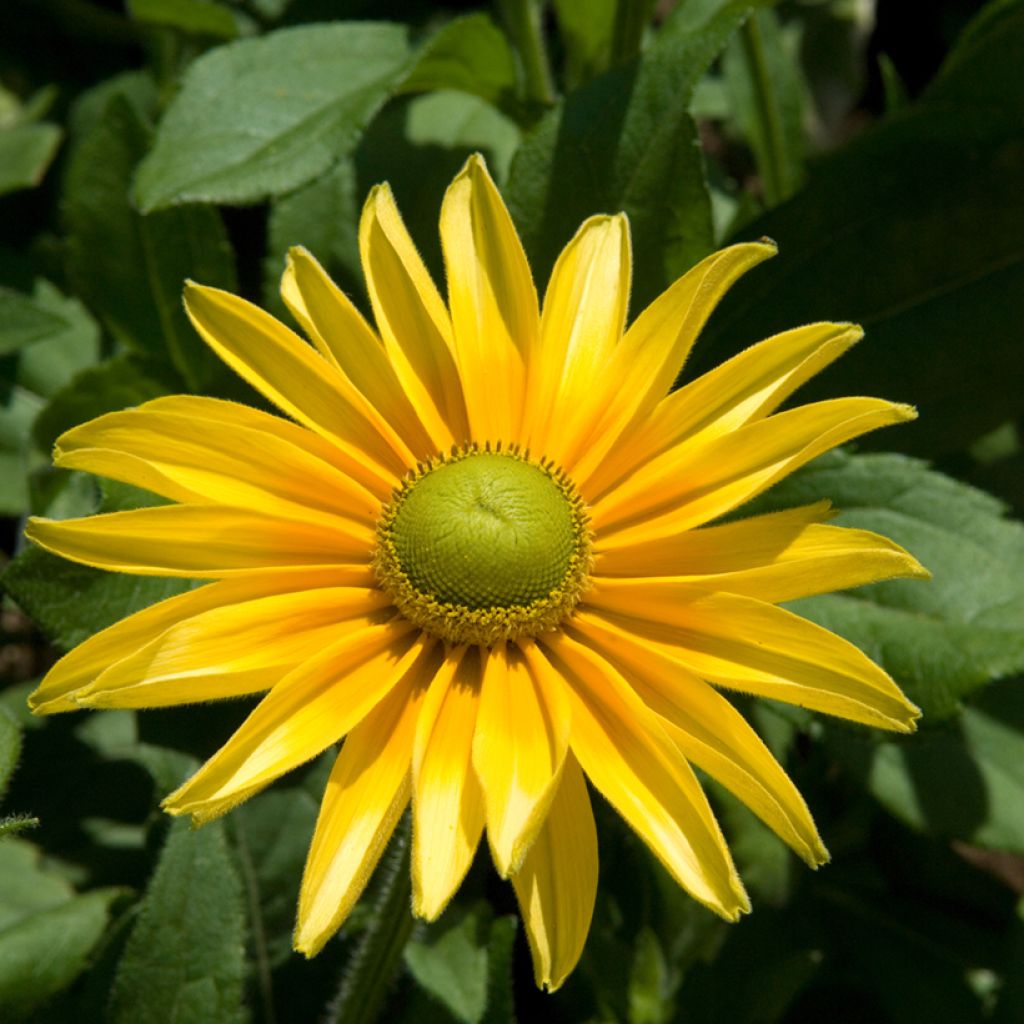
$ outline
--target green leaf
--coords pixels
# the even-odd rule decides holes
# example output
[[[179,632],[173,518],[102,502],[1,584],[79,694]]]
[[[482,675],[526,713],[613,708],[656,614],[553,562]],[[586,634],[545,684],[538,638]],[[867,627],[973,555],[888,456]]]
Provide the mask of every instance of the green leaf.
[[[111,903],[121,895],[120,889],[105,889],[77,896],[66,881],[40,867],[40,853],[33,845],[16,838],[5,838],[0,844],[0,1003],[4,1008],[5,1020],[24,1020],[36,1008],[73,981],[87,964],[89,956],[106,930]]]
[[[22,348],[27,345],[65,330],[68,325],[58,316],[42,307],[28,296],[0,286],[0,356],[5,356]]]
[[[70,380],[75,373],[95,360],[99,352],[99,330],[96,324],[77,300],[64,297],[48,282],[38,281],[31,301],[41,313],[51,316],[57,329],[53,333],[24,346],[6,362],[5,381],[0,387],[0,477],[5,483],[0,489],[0,514],[20,515],[28,511],[30,503],[30,473],[44,461],[32,446],[32,427],[47,398]]]
[[[723,64],[725,78],[730,90],[737,123],[754,152],[766,205],[772,207],[793,194],[803,180],[804,130],[806,85],[801,74],[795,35],[784,32],[775,13],[768,9],[753,12],[726,49]]]
[[[76,147],[69,165],[66,208],[69,269],[80,295],[95,309],[115,338],[127,348],[169,361],[189,387],[197,391],[207,390],[225,371],[188,322],[180,299],[184,282],[188,276],[206,284],[231,290],[235,284],[232,252],[217,212],[205,207],[182,208],[141,217],[129,204],[128,189],[136,165],[149,146],[149,130],[128,98],[115,94],[94,130]]]
[[[479,96],[495,105],[512,111],[516,109],[516,68],[514,56],[505,36],[485,14],[477,13],[454,19],[441,29],[425,43],[412,70],[402,84],[402,92],[421,92],[440,89],[455,89]]]
[[[222,824],[215,821],[194,832],[183,819],[173,824],[119,964],[111,996],[109,1020],[114,1024],[156,1024],[174,1020],[180,1024],[232,1024],[241,1020],[245,963],[243,954],[244,922],[241,886],[229,855]]]
[[[288,247],[301,244],[313,252],[346,291],[359,296],[364,289],[358,249],[358,220],[368,189],[385,178],[390,182],[407,225],[434,274],[441,274],[437,225],[439,208],[445,189],[470,154],[483,151],[498,182],[503,181],[521,134],[515,124],[487,102],[465,93],[444,90],[398,100],[388,105],[370,126],[353,158],[343,160],[314,182],[272,204],[269,226],[268,256],[265,265],[265,293],[267,304],[282,309],[276,294]]]
[[[997,849],[1024,854],[1024,804],[1019,797],[1024,786],[1024,690],[1019,679],[997,684],[977,697],[958,717],[937,729],[927,730],[908,740],[871,743],[857,734],[830,736],[830,747],[892,814],[911,827],[943,838],[953,838]]]
[[[140,21],[193,34],[210,36],[222,39],[232,39],[240,33],[240,23],[235,11],[225,5],[204,0],[127,0],[127,7],[131,16]]]
[[[17,124],[0,130],[0,195],[38,186],[55,155],[62,137],[60,126],[47,122]]]
[[[501,987],[492,973],[492,957],[507,978],[511,938],[507,918],[493,920],[489,904],[478,903],[460,915],[450,910],[442,920],[406,946],[404,956],[406,965],[417,983],[447,1008],[462,1024],[478,1024],[486,1018],[494,1022],[503,1019]],[[494,992],[495,1004],[489,1008],[489,991]]]
[[[963,697],[993,679],[1024,670],[1024,524],[1005,518],[1005,507],[995,498],[932,470],[919,460],[892,454],[853,455],[836,451],[791,476],[758,500],[752,510],[780,509],[829,498],[840,511],[835,524],[869,529],[891,538],[912,552],[933,575],[932,581],[891,581],[862,587],[844,594],[815,597],[791,603],[793,610],[846,637],[886,668],[924,712],[925,722],[955,714]]]
[[[545,281],[558,254],[585,218],[597,212],[625,211],[631,219],[634,257],[634,306],[639,309],[714,246],[709,198],[694,123],[687,111],[695,84],[751,8],[749,2],[728,3],[697,26],[679,17],[668,22],[642,59],[607,72],[576,91],[548,113],[520,147],[513,162],[507,197],[538,282]]]
[[[408,72],[410,54],[405,28],[395,24],[355,22],[302,26],[278,30],[258,39],[243,40],[222,46],[197,59],[186,72],[180,89],[158,128],[155,146],[139,168],[135,196],[144,212],[190,201],[249,203],[292,190],[308,182],[352,150],[366,125]]]
[[[1024,148],[1019,137],[1024,108],[1024,9],[1018,2],[985,32],[972,33],[920,101],[902,110],[817,167],[808,184],[793,200],[743,230],[744,237],[770,236],[780,244],[780,256],[738,284],[712,320],[695,355],[695,371],[717,363],[758,338],[807,321],[854,318],[866,326],[867,339],[807,389],[809,399],[845,393],[869,393],[914,402],[921,411],[920,422],[902,433],[901,443],[924,455],[958,450],[1024,410],[1024,361],[1020,357],[1019,332],[1024,292],[1024,202]]]

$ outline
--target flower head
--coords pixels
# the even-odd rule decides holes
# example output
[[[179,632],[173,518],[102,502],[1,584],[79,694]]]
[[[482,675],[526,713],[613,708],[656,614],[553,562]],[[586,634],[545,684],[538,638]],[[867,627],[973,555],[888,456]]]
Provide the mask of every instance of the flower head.
[[[214,581],[129,617],[82,644],[56,664],[30,700],[37,713],[89,708],[163,706],[268,691],[232,738],[164,806],[207,822],[343,738],[317,822],[301,891],[295,945],[312,956],[344,921],[411,799],[414,911],[428,920],[439,915],[463,879],[485,830],[496,869],[516,887],[540,985],[556,988],[576,964],[589,928],[597,880],[597,845],[586,776],[694,898],[730,920],[749,908],[746,894],[692,764],[734,792],[812,866],[828,858],[805,803],[765,745],[720,691],[734,688],[891,730],[910,731],[918,713],[886,674],[851,644],[777,606],[796,597],[924,571],[908,553],[876,534],[828,525],[826,503],[708,526],[817,455],[869,430],[914,417],[911,408],[872,398],[843,398],[775,412],[800,384],[859,340],[855,325],[818,323],[781,333],[668,394],[706,317],[734,279],[775,252],[770,242],[735,245],[706,258],[625,327],[632,266],[625,216],[595,216],[581,226],[555,265],[541,308],[516,230],[481,159],[472,158],[444,196],[440,226],[448,283],[446,306],[410,240],[386,185],[370,193],[360,227],[361,253],[376,331],[302,248],[291,252],[281,294],[313,346],[261,310],[231,294],[189,283],[185,301],[195,327],[218,355],[289,418],[206,397],[169,397],[87,422],[59,438],[54,462],[144,487],[175,504],[59,522],[35,518],[27,536],[64,557],[110,570]]]

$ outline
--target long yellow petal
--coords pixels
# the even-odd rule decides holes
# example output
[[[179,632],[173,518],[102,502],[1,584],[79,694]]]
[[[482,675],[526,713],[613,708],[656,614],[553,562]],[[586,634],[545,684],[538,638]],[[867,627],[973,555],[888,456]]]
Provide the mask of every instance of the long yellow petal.
[[[651,644],[646,644],[632,633],[591,616],[579,616],[574,627],[604,658],[617,667],[646,705],[663,718],[662,726],[686,758],[730,789],[805,860],[814,868],[829,858],[803,798],[758,735],[730,703],[705,682]]]
[[[596,575],[607,578],[603,584],[609,590],[631,578],[668,578],[709,590],[719,590],[750,596],[773,604],[811,595],[846,589],[894,577],[928,578],[929,573],[902,547],[871,531],[833,526],[807,521],[816,509],[827,512],[827,502],[816,506],[759,516],[737,522],[688,531],[662,539],[613,549],[603,555],[598,550]]]
[[[605,405],[606,413],[594,428],[587,449],[571,469],[576,481],[584,481],[605,458],[626,429],[643,421],[666,394],[680,371],[703,325],[725,292],[745,272],[776,253],[775,243],[763,242],[734,245],[708,256],[679,279],[640,314],[615,350],[605,373],[596,385],[602,391],[597,403]]]
[[[363,486],[304,448],[264,432],[236,425],[214,425],[186,414],[145,406],[101,416],[63,434],[57,441],[53,462],[63,468],[84,470],[140,486],[181,502],[207,502],[253,508],[265,512],[329,523],[338,516],[372,526],[381,506]]]
[[[485,822],[483,797],[471,763],[473,737],[479,701],[481,666],[476,648],[452,650],[431,684],[418,719],[413,754],[413,836],[412,859],[413,913],[427,920],[436,920],[461,883],[472,862]]]
[[[200,505],[175,505],[126,511],[61,521],[31,518],[24,532],[27,538],[47,550],[70,560],[108,570],[145,575],[211,578],[295,565],[318,566],[333,563],[369,562],[373,544],[373,532],[365,528],[335,529],[311,523],[262,515],[245,509]]]
[[[296,949],[310,958],[316,954],[343,923],[363,891],[409,799],[411,758],[416,722],[430,678],[438,666],[439,658],[419,663],[417,673],[410,672],[346,738],[328,781],[303,875],[294,943]]]
[[[692,769],[663,730],[655,714],[648,709],[614,668],[587,647],[560,632],[544,635],[542,651],[565,680],[572,710],[571,747],[587,776],[650,848],[678,883],[700,902],[731,921],[749,909],[749,903],[718,825]],[[528,658],[541,657],[537,649],[527,648]]]
[[[269,689],[290,672],[363,623],[366,617],[389,606],[387,598],[378,588],[329,587],[263,597],[207,610],[172,627],[133,654],[106,669],[91,684],[78,691],[74,699],[84,707],[158,707],[225,698]]]
[[[591,921],[598,883],[598,852],[596,831],[585,780],[575,757],[570,753],[567,757],[550,811],[520,870],[512,878],[532,954],[536,984],[548,991],[556,991],[576,965],[585,945]]]
[[[570,718],[568,702],[560,682],[553,674],[535,680],[517,647],[502,644],[482,652],[484,665],[480,702],[473,743],[473,764],[484,795],[489,843],[497,869],[504,878],[516,872],[542,824],[552,800],[568,746]]]
[[[361,259],[375,319],[389,358],[402,385],[432,438],[445,440],[441,450],[470,439],[467,415],[453,353],[452,330],[448,312],[403,223],[389,187],[385,184],[372,189],[363,210],[359,231]]]
[[[753,423],[701,446],[676,446],[634,472],[608,494],[591,505],[592,523],[607,549],[668,536],[718,517],[753,497],[820,454],[869,431],[917,417],[912,407],[870,398],[846,398],[805,405]],[[614,540],[605,534],[615,532]]]
[[[341,471],[342,475],[351,480],[349,469],[351,461],[335,443],[318,433],[278,415],[271,414],[236,402],[200,396],[176,395],[154,399],[137,407],[141,410],[179,415],[201,423],[212,433],[223,428],[257,432],[260,444],[265,443],[266,437],[285,443]],[[366,494],[372,496],[372,492],[366,489]]]
[[[368,404],[346,378],[288,328],[258,307],[230,293],[188,282],[185,289],[185,307],[196,329],[211,348],[229,366],[288,415],[332,441],[346,459],[348,473],[383,498],[408,468],[408,458],[375,429]]]
[[[596,494],[604,491],[636,465],[646,463],[664,451],[684,442],[698,445],[772,413],[795,389],[845,352],[862,337],[862,329],[852,324],[816,323],[785,332],[753,346],[662,399],[645,421],[620,438],[619,444],[585,477],[578,477],[577,484]]]
[[[294,246],[289,252],[281,287],[282,297],[297,320],[321,353],[358,388],[377,414],[374,424],[385,437],[395,430],[415,462],[427,459],[444,448],[447,434],[431,439],[409,400],[380,340],[353,304],[306,249]]]
[[[588,605],[604,618],[621,619],[626,628],[659,645],[697,675],[716,684],[802,706],[880,728],[903,732],[912,732],[920,711],[908,701],[890,677],[852,644],[830,632],[780,608],[740,595],[706,592],[687,585],[667,581],[639,582],[635,586],[607,590],[599,584],[588,593]]]
[[[631,278],[631,251],[628,221],[622,214],[613,217],[601,216],[588,219],[560,255],[553,270],[545,296],[541,322],[541,352],[531,379],[527,437],[530,448],[551,458],[567,469],[572,467],[582,446],[589,445],[594,424],[606,411],[603,391],[594,383],[605,379],[613,353],[622,336],[629,302]]]
[[[279,593],[299,592],[324,586],[367,586],[373,583],[372,570],[367,566],[339,566],[326,569],[290,568],[269,571],[259,576],[247,576],[209,584],[150,606],[91,636],[59,660],[49,671],[29,699],[29,704],[35,714],[49,714],[73,710],[78,707],[73,698],[75,692],[87,686],[105,670],[131,655],[180,622],[210,610]]]
[[[474,154],[448,188],[441,208],[440,231],[445,262],[456,357],[473,440],[509,443],[520,440],[527,369],[538,348],[539,318],[536,293],[524,251],[505,205],[480,156]]]
[[[382,624],[365,619],[363,628],[353,631],[289,674],[269,692],[227,743],[184,784],[162,802],[169,814],[191,814],[196,824],[216,818],[286,772],[315,757],[355,727],[429,651],[411,625],[400,620]]]

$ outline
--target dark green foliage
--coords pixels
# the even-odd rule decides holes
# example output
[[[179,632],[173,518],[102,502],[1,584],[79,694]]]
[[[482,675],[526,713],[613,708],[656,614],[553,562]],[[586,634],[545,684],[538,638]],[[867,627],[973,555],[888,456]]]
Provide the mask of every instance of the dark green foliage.
[[[612,1024],[1017,1024],[1024,1016],[1024,566],[1024,189],[1024,1],[948,0],[932,6],[829,0],[499,0],[491,5],[355,0],[8,0],[0,5],[0,515],[5,516],[0,668],[0,1019],[48,1024],[278,1024],[322,1020],[439,1024]],[[751,917],[730,927],[687,897],[599,797],[601,884],[584,959],[557,994],[538,993],[512,888],[495,875],[484,845],[464,885],[438,922],[414,924],[407,905],[408,837],[403,824],[342,932],[311,962],[290,946],[303,867],[334,749],[200,830],[166,819],[158,802],[231,736],[257,698],[177,709],[31,717],[24,699],[56,655],[131,613],[186,589],[187,581],[102,573],[55,558],[18,540],[26,514],[63,518],[156,503],[156,496],[51,467],[49,453],[60,433],[94,416],[186,391],[262,405],[201,343],[180,303],[185,279],[237,292],[286,317],[277,290],[288,247],[306,245],[365,311],[357,225],[369,187],[388,180],[426,265],[444,290],[437,215],[445,187],[472,152],[482,152],[513,213],[542,293],[555,257],[588,215],[627,211],[635,250],[631,316],[698,259],[727,241],[770,235],[781,254],[738,284],[711,319],[684,374],[691,377],[773,332],[818,319],[862,321],[867,338],[796,396],[880,395],[919,406],[920,420],[809,464],[738,515],[831,499],[839,524],[875,530],[903,544],[933,572],[932,581],[892,581],[793,603],[794,610],[850,639],[890,672],[925,712],[917,735],[886,735],[778,704],[733,696],[804,794],[834,861],[812,873],[741,802],[703,779],[755,908]]]

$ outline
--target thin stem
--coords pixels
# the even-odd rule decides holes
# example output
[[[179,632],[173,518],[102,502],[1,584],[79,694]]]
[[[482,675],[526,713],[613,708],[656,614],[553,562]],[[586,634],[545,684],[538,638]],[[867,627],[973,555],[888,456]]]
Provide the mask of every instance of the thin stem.
[[[756,11],[745,22],[741,31],[742,45],[749,65],[758,112],[764,131],[764,162],[760,169],[765,204],[769,207],[775,206],[785,198],[786,175],[785,158],[785,142],[780,113],[770,79],[761,31]]]
[[[611,62],[615,65],[627,62],[639,54],[645,28],[653,13],[654,0],[618,0],[613,31]]]
[[[400,962],[403,951],[414,927],[411,911],[411,882],[410,829],[407,815],[394,834],[381,875],[371,920],[344,970],[337,995],[327,1010],[324,1024],[373,1024],[377,1019]]]
[[[241,867],[248,903],[250,923],[256,957],[264,1024],[276,1024],[271,974],[266,945],[266,938],[259,898],[259,887],[247,840],[245,829],[241,815],[235,814],[232,820],[238,858]]]
[[[509,34],[520,56],[523,67],[527,99],[549,106],[554,100],[552,77],[542,33],[540,7],[536,0],[496,0]]]

